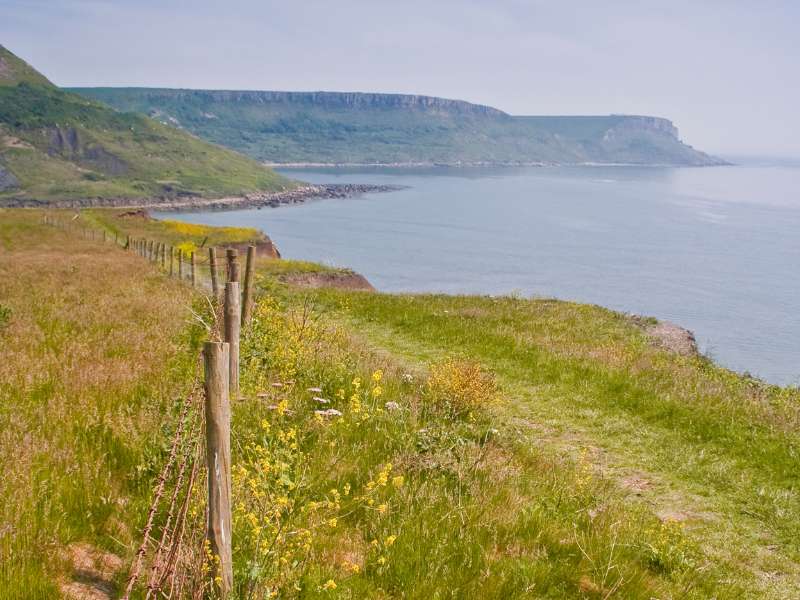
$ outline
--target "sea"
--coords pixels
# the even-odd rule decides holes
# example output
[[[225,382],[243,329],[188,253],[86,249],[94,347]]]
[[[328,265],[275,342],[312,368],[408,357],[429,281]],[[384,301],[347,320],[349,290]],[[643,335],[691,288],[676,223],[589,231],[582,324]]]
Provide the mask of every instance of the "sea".
[[[258,227],[269,235],[284,256],[351,268],[365,276],[379,291],[548,297],[590,303],[671,322],[694,331],[701,351],[723,366],[781,385],[800,385],[800,167],[794,165],[758,165],[693,168],[610,166],[489,168],[355,168],[284,170],[285,176],[313,183],[367,183],[405,186],[402,190],[255,210],[162,214],[160,216],[198,223]]]

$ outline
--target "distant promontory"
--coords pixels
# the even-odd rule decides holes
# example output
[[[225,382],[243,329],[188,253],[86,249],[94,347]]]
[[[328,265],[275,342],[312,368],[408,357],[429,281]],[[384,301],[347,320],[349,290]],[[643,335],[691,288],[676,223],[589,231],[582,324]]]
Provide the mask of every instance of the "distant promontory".
[[[578,116],[514,116],[488,106],[430,96],[371,93],[191,90],[144,88],[72,88],[73,92],[104,102],[121,111],[142,113],[205,139],[235,149],[261,161],[274,164],[379,165],[450,165],[454,166],[580,164],[615,164],[705,166],[727,164],[722,160],[702,152],[681,141],[676,127],[669,119],[636,115]]]

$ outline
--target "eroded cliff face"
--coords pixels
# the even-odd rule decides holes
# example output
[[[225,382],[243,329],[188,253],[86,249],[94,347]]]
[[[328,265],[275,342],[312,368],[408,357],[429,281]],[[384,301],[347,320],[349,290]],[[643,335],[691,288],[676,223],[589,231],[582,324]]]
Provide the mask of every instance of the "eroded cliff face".
[[[659,117],[634,115],[613,115],[620,117],[620,122],[607,131],[607,135],[613,135],[613,133],[623,131],[627,132],[634,131],[650,132],[668,135],[679,140],[679,133],[677,127],[675,127],[671,120]]]
[[[86,139],[76,127],[54,127],[45,130],[44,134],[49,138],[47,149],[49,154],[62,156],[86,166],[110,175],[125,175],[129,169],[127,164],[121,159],[107,150],[101,145]]]
[[[0,192],[15,189],[19,186],[19,182],[15,175],[9,170],[0,162]]]
[[[165,99],[186,101],[192,99],[215,103],[277,104],[286,107],[300,108],[307,106],[330,109],[395,109],[416,110],[502,117],[510,117],[507,113],[492,107],[456,100],[420,95],[347,92],[299,92],[265,91],[189,90],[168,90],[154,89],[145,91],[146,96],[151,100]]]

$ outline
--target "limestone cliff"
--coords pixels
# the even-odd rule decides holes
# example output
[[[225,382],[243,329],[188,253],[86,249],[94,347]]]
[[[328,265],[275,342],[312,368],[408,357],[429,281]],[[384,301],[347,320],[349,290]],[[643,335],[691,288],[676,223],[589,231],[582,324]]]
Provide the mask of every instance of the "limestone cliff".
[[[681,142],[675,125],[666,118],[641,115],[571,116],[513,116],[495,108],[457,100],[418,95],[370,93],[203,90],[131,88],[86,88],[73,91],[109,104],[120,110],[141,112],[170,125],[184,128],[199,136],[271,163],[380,164],[434,164],[463,165],[616,163],[682,165],[710,165],[723,163]]]

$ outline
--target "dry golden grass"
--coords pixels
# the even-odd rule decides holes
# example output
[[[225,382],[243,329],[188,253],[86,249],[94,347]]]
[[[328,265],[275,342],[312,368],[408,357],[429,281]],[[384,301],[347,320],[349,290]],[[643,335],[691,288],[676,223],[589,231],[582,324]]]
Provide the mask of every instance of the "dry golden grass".
[[[0,325],[0,464],[2,468],[0,518],[0,596],[47,597],[57,594],[55,581],[64,576],[66,545],[81,540],[125,556],[147,500],[150,474],[159,459],[160,447],[167,433],[170,407],[191,374],[192,362],[178,336],[186,327],[192,295],[188,288],[166,280],[149,263],[111,244],[83,240],[73,234],[40,224],[41,212],[1,211],[0,216],[0,303],[10,312],[6,325]]]

